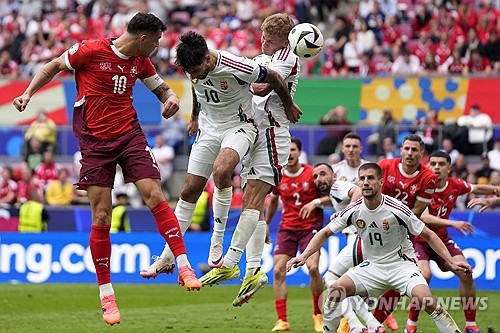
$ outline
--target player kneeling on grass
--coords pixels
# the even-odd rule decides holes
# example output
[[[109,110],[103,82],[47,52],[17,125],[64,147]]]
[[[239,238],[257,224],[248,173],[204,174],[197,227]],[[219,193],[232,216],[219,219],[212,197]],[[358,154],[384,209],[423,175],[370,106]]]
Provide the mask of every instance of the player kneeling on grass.
[[[411,242],[408,237],[408,233],[421,236],[428,241],[431,246],[454,270],[466,272],[470,275],[472,270],[467,262],[454,262],[446,247],[438,237],[401,202],[381,193],[382,182],[382,169],[375,163],[366,163],[359,168],[358,175],[363,197],[352,203],[341,212],[330,223],[314,236],[304,252],[299,256],[291,259],[287,264],[287,269],[304,265],[308,257],[317,252],[331,235],[350,225],[354,225],[363,242],[365,259],[359,266],[350,270],[332,285],[328,293],[328,300],[332,313],[327,315],[333,320],[324,323],[324,332],[335,332],[339,325],[341,313],[341,309],[338,305],[347,297],[355,295],[370,296],[378,296],[390,289],[398,290],[412,298],[428,312],[438,328],[439,332],[448,332],[460,333],[460,330],[449,314],[434,301],[428,285],[417,266],[415,253]]]

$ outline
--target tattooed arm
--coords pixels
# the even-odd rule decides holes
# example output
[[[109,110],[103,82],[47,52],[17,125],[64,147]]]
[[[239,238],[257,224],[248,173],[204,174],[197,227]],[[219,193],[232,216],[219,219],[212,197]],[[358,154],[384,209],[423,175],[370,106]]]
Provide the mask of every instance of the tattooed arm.
[[[163,81],[157,88],[152,91],[163,104],[162,116],[167,119],[173,116],[179,110],[179,106],[180,102],[178,97],[176,93]]]

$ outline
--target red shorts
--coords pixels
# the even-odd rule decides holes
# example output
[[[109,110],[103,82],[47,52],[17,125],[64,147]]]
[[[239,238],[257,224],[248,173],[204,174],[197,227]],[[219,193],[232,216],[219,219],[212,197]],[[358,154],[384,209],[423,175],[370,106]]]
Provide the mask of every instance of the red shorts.
[[[80,178],[77,184],[79,189],[85,189],[90,185],[106,187],[113,187],[117,164],[121,166],[125,182],[128,183],[147,178],[160,179],[159,169],[156,161],[145,137],[140,127],[137,127],[120,137],[112,140],[103,140],[87,136],[79,140],[79,144],[82,155],[81,164]]]
[[[297,249],[303,252],[317,231],[318,230],[313,229],[303,230],[286,230],[281,228],[278,230],[276,242],[274,249],[274,255],[282,254],[287,255],[294,258],[297,254]]]
[[[417,241],[413,242],[414,247],[418,260],[428,260],[426,261],[432,260],[436,262],[439,267],[443,272],[448,271],[445,267],[445,262],[430,246],[427,242]],[[452,257],[459,255],[463,255],[463,254],[459,246],[448,236],[441,239],[447,248],[450,253]]]

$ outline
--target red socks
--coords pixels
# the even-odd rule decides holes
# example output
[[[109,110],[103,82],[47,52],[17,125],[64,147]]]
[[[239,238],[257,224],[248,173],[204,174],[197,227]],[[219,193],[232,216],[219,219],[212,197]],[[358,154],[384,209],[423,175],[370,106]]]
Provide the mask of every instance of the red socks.
[[[418,322],[418,320],[420,309],[420,305],[419,305],[414,301],[412,300],[410,304],[408,319],[414,322]]]
[[[395,309],[401,297],[399,292],[394,290],[389,290],[382,295],[379,300],[375,310],[373,312],[374,317],[382,324],[386,319]]]
[[[96,272],[98,283],[100,285],[112,282],[111,281],[110,276],[110,261],[111,253],[110,230],[110,226],[101,226],[93,225],[90,234],[90,249]]]
[[[321,314],[322,312],[319,305],[319,301],[321,296],[321,294],[318,294],[312,293],[314,310],[314,315]]]
[[[151,211],[155,218],[159,232],[164,238],[169,246],[175,257],[176,257],[182,254],[186,254],[185,244],[184,243],[178,221],[174,213],[166,201],[161,201],[158,205],[151,209]]]
[[[286,303],[286,299],[276,299],[275,301],[275,305],[278,317],[280,319],[283,321],[287,321],[287,314]]]
[[[468,322],[475,322],[476,320],[476,302],[475,298],[469,297],[462,297],[462,303],[465,319]]]

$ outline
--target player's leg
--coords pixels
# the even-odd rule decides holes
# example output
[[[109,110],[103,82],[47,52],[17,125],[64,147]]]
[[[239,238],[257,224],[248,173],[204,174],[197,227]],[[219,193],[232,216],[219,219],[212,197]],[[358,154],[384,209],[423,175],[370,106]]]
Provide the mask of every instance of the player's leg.
[[[328,321],[324,320],[324,326],[323,330],[327,332],[336,332],[339,327],[342,311],[342,301],[347,297],[355,295],[355,293],[359,292],[364,294],[366,291],[364,287],[359,287],[357,286],[359,282],[355,282],[352,276],[345,274],[331,285],[326,291],[324,310],[323,317],[329,319]]]
[[[237,165],[251,148],[255,141],[258,132],[251,124],[245,123],[238,127],[226,131],[222,136],[221,146],[220,151],[213,164],[213,177],[215,185],[213,200],[214,227],[211,240],[208,262],[210,267],[220,267],[223,263],[222,259],[223,251],[223,239],[229,211],[232,197],[232,192],[231,175]],[[252,229],[252,234],[255,227],[255,225]]]
[[[201,284],[196,277],[193,270],[190,265],[187,257],[186,250],[180,227],[176,216],[168,204],[165,200],[161,187],[159,179],[146,179],[137,180],[135,183],[144,201],[151,211],[156,221],[158,229],[160,233],[167,243],[173,254],[177,262],[179,269],[179,284],[185,286],[187,290],[200,290]]]
[[[323,320],[321,308],[320,304],[321,300],[321,294],[323,290],[323,281],[321,275],[319,271],[319,266],[320,252],[318,251],[308,258],[309,259],[305,262],[309,272],[310,282],[310,289],[312,294],[313,304],[313,317],[314,330],[317,332],[323,332]]]
[[[411,300],[409,309],[408,318],[405,329],[405,333],[416,333],[417,329],[419,314],[421,309],[419,305],[413,300]],[[430,269],[429,260],[421,259],[422,256],[419,256],[419,260],[418,260],[417,264],[425,280],[429,283],[432,277]],[[420,253],[422,252],[417,252]]]
[[[292,257],[287,254],[277,254],[275,253],[273,257],[274,263],[274,278],[273,289],[275,296],[275,306],[278,319],[274,326],[273,331],[278,331],[289,330],[290,326],[287,317],[287,297],[286,274],[286,265],[287,261]],[[287,234],[282,234],[283,237]],[[289,242],[289,247],[291,246]]]
[[[111,282],[110,271],[111,247],[110,235],[111,215],[112,202],[111,201],[111,187],[92,186],[88,186],[87,190],[92,213],[92,228],[90,234],[90,249],[96,272],[100,295],[103,319],[108,324],[113,325],[119,323],[121,319],[120,313],[117,307],[115,295]]]

